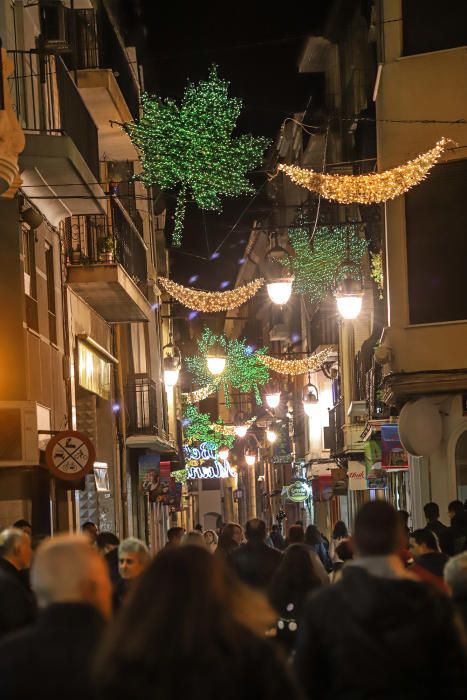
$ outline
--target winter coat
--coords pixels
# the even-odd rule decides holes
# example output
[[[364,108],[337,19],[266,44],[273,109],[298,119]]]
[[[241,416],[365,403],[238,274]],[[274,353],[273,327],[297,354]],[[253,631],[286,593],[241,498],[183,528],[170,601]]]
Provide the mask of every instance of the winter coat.
[[[247,584],[257,589],[266,590],[269,586],[275,573],[281,562],[282,553],[277,550],[267,546],[264,542],[248,542],[235,549],[229,556],[229,561],[232,567],[242,581]]]
[[[105,627],[104,620],[94,608],[85,604],[64,603],[51,605],[41,612],[36,623],[5,638],[0,644],[0,667],[1,689],[0,693],[2,700],[31,700],[31,698],[47,698],[51,700],[62,698],[69,700],[93,700],[95,696],[91,679],[91,669],[97,646]]]
[[[448,560],[448,556],[439,552],[430,552],[415,558],[415,562],[421,567],[425,569],[435,576],[443,578],[444,574],[444,567]]]
[[[457,700],[466,696],[466,657],[454,619],[452,603],[448,598],[425,584],[408,579],[373,576],[360,566],[345,566],[339,582],[312,595],[307,604],[298,636],[295,663],[297,675],[307,697],[314,700],[438,700],[442,697]]]
[[[0,639],[2,639],[5,635],[33,622],[36,614],[36,608],[34,598],[28,587],[24,577],[11,563],[0,557]]]

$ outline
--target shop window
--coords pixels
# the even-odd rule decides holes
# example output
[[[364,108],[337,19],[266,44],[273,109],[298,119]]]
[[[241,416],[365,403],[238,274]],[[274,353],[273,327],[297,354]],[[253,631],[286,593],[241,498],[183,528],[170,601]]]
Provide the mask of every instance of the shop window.
[[[455,455],[456,472],[457,498],[463,502],[467,499],[467,430],[462,433],[462,434],[457,443]]]
[[[463,0],[448,0],[442,4],[434,0],[403,0],[402,7],[403,29],[403,55],[411,55],[444,50],[467,45],[467,3]]]
[[[467,319],[467,296],[465,292],[465,261],[467,257],[467,210],[465,206],[465,183],[467,179],[467,159],[436,166],[428,179],[408,192],[405,197],[409,311],[411,324],[438,323]]]

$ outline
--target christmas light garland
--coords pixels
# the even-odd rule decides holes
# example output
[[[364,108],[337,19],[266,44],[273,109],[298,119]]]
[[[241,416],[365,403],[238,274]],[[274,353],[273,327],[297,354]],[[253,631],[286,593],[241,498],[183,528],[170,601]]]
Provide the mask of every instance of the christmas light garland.
[[[323,350],[310,356],[301,359],[293,360],[282,359],[265,355],[258,356],[259,361],[265,364],[271,370],[284,375],[297,375],[318,370],[326,360],[335,347],[327,345]]]
[[[226,425],[224,424],[220,425],[216,423],[211,424],[211,429],[217,432],[221,432],[225,435],[229,435],[236,436],[235,429],[235,425]],[[244,423],[248,428],[252,425],[256,419],[256,415]]]
[[[210,384],[193,391],[194,392],[182,393],[183,399],[189,404],[197,403],[207,398],[217,390],[217,385]]]
[[[197,342],[199,355],[186,358],[185,362],[188,369],[193,375],[195,383],[203,387],[214,383],[217,388],[222,387],[224,391],[226,405],[230,407],[230,388],[237,389],[242,392],[254,391],[256,403],[261,406],[262,402],[259,386],[269,381],[269,373],[267,367],[259,360],[266,351],[266,347],[252,353],[245,340],[229,339],[223,334],[215,335],[209,328],[205,328]],[[218,343],[224,351],[227,357],[225,369],[220,375],[214,378],[207,368],[207,356],[210,348]]]
[[[158,281],[163,288],[173,297],[189,309],[210,313],[221,311],[231,310],[240,306],[252,298],[264,283],[264,278],[259,278],[243,286],[224,292],[211,292],[199,291],[192,288],[186,287],[164,277],[159,277]]]
[[[359,263],[368,245],[365,239],[360,238],[358,234],[358,225],[352,224],[341,226],[323,226],[316,229],[311,246],[309,237],[310,233],[308,223],[303,220],[298,223],[297,227],[289,229],[289,237],[295,256],[289,256],[280,261],[284,266],[290,267],[294,276],[293,289],[295,293],[304,294],[313,302],[320,302],[324,300],[329,292],[335,288],[345,275],[347,271],[343,264],[348,253],[352,262]]]
[[[233,446],[235,440],[235,436],[229,432],[224,430],[224,423],[220,418],[216,424],[218,429],[214,430],[210,414],[200,412],[196,406],[190,405],[186,407],[184,414],[184,421],[186,424],[184,428],[184,435],[187,440],[193,442],[208,442],[213,444],[217,447],[225,445],[229,448]]]
[[[228,96],[229,83],[219,78],[214,65],[207,79],[196,84],[188,83],[179,106],[173,99],[163,99],[146,94],[142,95],[142,118],[134,122],[125,123],[123,127],[140,153],[142,170],[136,177],[148,187],[155,185],[164,190],[178,190],[173,237],[174,248],[181,245],[187,197],[191,196],[200,209],[222,211],[221,196],[235,197],[254,192],[254,188],[246,178],[246,174],[261,164],[264,152],[268,145],[268,139],[247,134],[233,137],[242,108],[242,100]]]
[[[303,169],[297,166],[281,164],[277,168],[286,173],[294,183],[317,193],[329,200],[336,201],[342,204],[358,203],[367,204],[384,202],[404,194],[412,187],[424,180],[431,169],[440,159],[450,140],[442,137],[432,149],[424,153],[402,165],[383,172],[360,175],[321,174],[313,170]]]

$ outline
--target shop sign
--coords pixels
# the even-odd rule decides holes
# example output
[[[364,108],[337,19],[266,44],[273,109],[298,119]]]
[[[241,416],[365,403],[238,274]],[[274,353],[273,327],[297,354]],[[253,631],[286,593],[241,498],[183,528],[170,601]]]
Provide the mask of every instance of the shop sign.
[[[381,425],[381,464],[383,468],[393,470],[408,469],[408,455],[401,443],[397,424]]]
[[[368,488],[366,475],[366,471],[365,464],[361,462],[355,461],[349,461],[348,470],[348,487],[349,491],[356,491],[365,490]]]
[[[348,485],[347,471],[344,469],[339,467],[331,470],[331,475],[333,490],[333,494],[336,496],[347,495]]]
[[[78,380],[81,387],[101,397],[107,401],[110,397],[110,364],[94,351],[86,344],[78,340]]]
[[[295,503],[300,503],[305,501],[309,498],[311,494],[311,490],[307,483],[303,481],[297,481],[287,486],[287,499]]]
[[[188,473],[187,478],[192,479],[206,479],[236,477],[236,471],[230,464],[228,460],[220,460],[218,454],[216,445],[208,442],[201,442],[198,446],[192,445],[184,445],[183,449],[185,456],[187,471]]]
[[[160,488],[160,453],[150,453],[152,454],[140,455],[138,459],[139,477],[140,490],[145,494],[148,495],[151,501],[155,501]]]
[[[59,479],[71,481],[83,478],[92,468],[95,461],[95,449],[90,439],[84,434],[80,432],[71,430],[58,433],[48,442],[45,455],[47,465],[52,474]]]
[[[323,502],[331,500],[333,494],[332,479],[330,474],[328,475],[323,475],[313,478],[312,483],[313,499],[314,501]]]
[[[386,488],[387,484],[387,474],[385,470],[381,468],[377,468],[376,466],[370,470],[367,477],[367,481],[368,489],[382,490]]]

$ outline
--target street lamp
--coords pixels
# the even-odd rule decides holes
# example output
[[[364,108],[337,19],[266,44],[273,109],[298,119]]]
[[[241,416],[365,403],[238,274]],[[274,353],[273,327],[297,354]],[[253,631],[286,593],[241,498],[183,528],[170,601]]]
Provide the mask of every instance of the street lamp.
[[[311,377],[309,373],[308,378],[308,384],[304,386],[302,396],[302,400],[305,413],[308,417],[311,417],[313,413],[313,407],[317,404],[319,400],[319,396],[317,387],[311,382]]]
[[[181,354],[179,348],[173,344],[171,338],[169,343],[163,347],[163,351],[166,350],[167,352],[163,359],[164,384],[168,389],[174,387],[178,381],[181,364]]]
[[[223,350],[217,342],[211,348],[207,356],[207,365],[209,372],[215,376],[221,375],[225,368],[226,362],[226,356]]]
[[[272,390],[265,393],[265,399],[267,404],[270,409],[275,409],[279,406],[281,398],[281,392],[276,390],[276,391]]]
[[[277,438],[277,433],[273,430],[268,428],[266,431],[266,437],[268,441],[268,442],[272,444],[276,442]]]
[[[227,460],[229,456],[229,449],[228,447],[224,445],[225,446],[220,446],[218,450],[218,454],[219,458],[223,461]]]
[[[240,424],[235,426],[234,427],[234,431],[237,437],[242,438],[246,436],[248,430],[248,426],[245,424]]]
[[[342,317],[347,320],[355,319],[361,311],[363,298],[363,291],[361,282],[347,275],[341,282],[335,294],[338,310]]]
[[[279,262],[288,256],[287,252],[283,247],[278,244],[276,232],[274,235],[274,246],[272,246],[267,255],[270,271],[268,275],[267,290],[269,296],[272,302],[277,305],[282,306],[287,303],[290,298],[292,291],[292,287],[294,279],[293,276],[284,275],[284,266]]]
[[[252,467],[255,465],[256,461],[256,451],[250,448],[248,448],[245,452],[245,461],[248,466]]]

